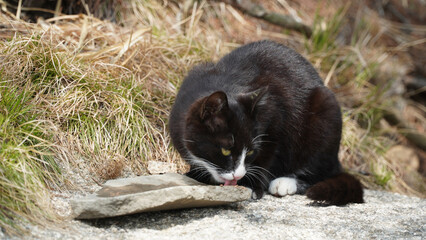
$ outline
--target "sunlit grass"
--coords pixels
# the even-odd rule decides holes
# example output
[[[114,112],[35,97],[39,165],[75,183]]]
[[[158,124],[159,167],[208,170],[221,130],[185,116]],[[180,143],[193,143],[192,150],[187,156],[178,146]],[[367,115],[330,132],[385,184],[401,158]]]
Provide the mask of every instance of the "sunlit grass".
[[[72,171],[88,170],[92,179],[100,181],[120,177],[125,170],[137,175],[146,174],[146,162],[150,160],[175,162],[180,167],[176,152],[172,151],[167,133],[167,122],[168,114],[182,76],[191,65],[208,58],[208,50],[199,42],[159,25],[143,26],[137,33],[127,32],[123,39],[119,33],[109,38],[107,33],[98,30],[97,26],[114,27],[112,23],[103,23],[96,19],[85,18],[75,20],[83,28],[76,28],[73,22],[54,28],[43,29],[36,25],[25,25],[34,33],[14,35],[0,44],[1,121],[2,126],[0,155],[2,159],[0,172],[1,193],[0,226],[10,231],[18,216],[32,221],[51,219],[48,188],[61,191],[58,185],[65,187],[69,180],[61,178],[58,165],[70,166]],[[85,38],[75,35],[75,31],[88,32]]]
[[[38,119],[33,100],[33,89],[29,89],[25,86],[18,86],[11,84],[6,85],[2,74],[0,74],[1,83],[0,90],[0,226],[4,227],[7,231],[14,231],[13,227],[16,220],[23,220],[23,216],[27,217],[33,221],[38,221],[40,217],[52,217],[52,212],[46,208],[48,207],[45,197],[48,188],[58,181],[60,172],[53,158],[52,144],[49,140],[48,124]],[[45,182],[50,181],[50,186]]]

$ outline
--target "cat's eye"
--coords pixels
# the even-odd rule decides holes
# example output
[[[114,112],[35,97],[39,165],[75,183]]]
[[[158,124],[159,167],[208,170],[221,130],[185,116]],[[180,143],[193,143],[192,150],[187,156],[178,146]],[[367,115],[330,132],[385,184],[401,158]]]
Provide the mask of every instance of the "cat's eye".
[[[224,148],[221,148],[221,151],[224,156],[229,156],[231,153],[231,151]]]
[[[249,150],[251,151],[247,152],[247,156],[249,156],[253,155],[254,151],[255,150]]]

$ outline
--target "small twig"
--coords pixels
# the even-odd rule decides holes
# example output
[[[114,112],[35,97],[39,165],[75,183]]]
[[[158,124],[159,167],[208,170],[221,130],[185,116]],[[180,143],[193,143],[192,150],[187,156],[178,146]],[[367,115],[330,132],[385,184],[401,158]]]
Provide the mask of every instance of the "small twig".
[[[53,10],[41,8],[35,7],[27,7],[21,6],[20,11],[37,11],[44,12],[48,13],[55,14],[55,11]],[[4,1],[0,0],[0,4],[2,5],[2,9],[3,11],[7,12],[7,11],[3,9],[5,6],[9,7],[13,9],[18,9],[19,7]],[[15,18],[16,18],[15,14],[14,17]]]
[[[16,14],[16,18],[19,19],[20,19],[22,4],[22,0],[19,0],[18,5],[17,11]]]
[[[0,0],[0,9],[1,7],[0,11],[1,11],[10,17],[14,19],[16,19],[16,18],[15,14],[12,13],[8,11],[7,7],[8,5],[6,4],[8,3],[2,0]]]
[[[85,1],[86,0],[81,0],[81,2],[87,14],[87,15],[91,17],[92,15],[90,11],[89,6]]]
[[[62,0],[58,0],[56,5],[55,12],[54,16],[55,18],[60,16],[61,14],[61,12]]]
[[[266,10],[262,5],[255,4],[249,0],[220,0],[232,6],[249,15],[257,18],[262,19],[276,25],[280,26],[284,28],[291,29],[302,33],[309,37],[312,35],[312,28],[300,22],[296,21],[293,17],[289,15],[285,15],[274,12],[270,12]]]

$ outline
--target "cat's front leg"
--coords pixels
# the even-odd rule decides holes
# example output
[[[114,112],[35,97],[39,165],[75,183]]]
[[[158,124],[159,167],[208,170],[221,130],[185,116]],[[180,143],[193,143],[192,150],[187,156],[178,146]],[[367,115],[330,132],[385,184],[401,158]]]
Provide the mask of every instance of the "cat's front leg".
[[[262,186],[255,186],[257,187],[250,185],[252,186],[246,186],[245,184],[241,184],[241,185],[246,187],[252,189],[251,199],[252,198],[254,200],[258,200],[262,198],[264,196],[265,192],[265,191]]]
[[[261,199],[264,195],[264,189],[261,187],[257,188],[253,188],[252,190],[252,194],[251,198],[255,200]]]
[[[251,180],[247,177],[245,177],[242,179],[236,184],[252,189],[252,193],[251,198],[255,200],[261,199],[264,196],[265,192],[264,183]]]
[[[279,177],[281,178],[277,178],[270,182],[269,189],[268,189],[270,194],[277,196],[282,196],[295,194],[297,191],[297,181],[295,178],[287,177]]]
[[[270,182],[268,191],[271,195],[278,196],[292,195],[297,193],[298,194],[304,194],[304,193],[309,185],[303,181],[299,179],[298,179],[294,176],[288,176],[286,177],[281,177],[277,178]]]

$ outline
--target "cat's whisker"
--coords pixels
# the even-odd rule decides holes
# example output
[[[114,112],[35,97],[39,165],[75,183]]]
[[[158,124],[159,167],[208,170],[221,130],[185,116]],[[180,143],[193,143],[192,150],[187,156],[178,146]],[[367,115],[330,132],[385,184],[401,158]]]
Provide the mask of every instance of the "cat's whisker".
[[[206,176],[206,172],[204,171],[200,171],[198,172],[197,172],[196,176],[199,180],[200,179],[205,176]]]
[[[261,170],[255,169],[251,168],[253,169],[249,169],[248,172],[250,172],[254,173],[258,175],[265,175]]]
[[[218,169],[219,167],[219,166],[203,158],[197,157],[196,156],[197,160],[201,160],[206,164],[215,169]]]
[[[265,136],[268,136],[268,134],[260,134],[258,135],[252,139],[252,143],[256,142],[257,139]]]
[[[274,142],[270,141],[259,139],[260,140],[256,140],[253,144],[255,147],[256,148],[260,148],[260,146],[264,143],[272,143]]]
[[[250,176],[251,176],[255,179],[253,180],[256,180],[261,183],[264,188],[267,188],[268,187],[267,183],[269,182],[264,180],[266,180],[265,178],[261,178],[256,174],[255,173],[257,172],[250,172],[249,174],[249,172],[245,175]],[[260,175],[261,177],[265,177],[261,174]]]
[[[263,140],[259,139],[261,140],[257,140],[252,144],[257,145],[255,144],[259,145],[263,143],[274,143],[271,141]]]
[[[267,134],[260,134],[258,135],[252,139],[252,143],[256,149],[257,148],[263,143],[268,142],[270,141],[266,141],[262,140],[262,137],[267,136],[269,135]]]
[[[253,176],[263,184],[264,183],[268,183],[268,178],[263,174],[259,172],[253,172]]]
[[[267,181],[268,181],[268,178],[265,173],[268,173],[268,171],[264,171],[263,169],[255,167],[249,167],[247,170],[247,172],[253,173],[254,175],[258,175],[260,176]]]
[[[219,166],[213,163],[209,162],[208,163],[209,165],[214,168],[217,169],[219,168]]]
[[[202,167],[197,166],[197,167],[190,168],[192,169],[190,170],[202,172],[207,170],[206,169]]]
[[[202,178],[208,175],[209,175],[209,173],[205,168],[197,166],[198,167],[192,167],[191,170],[197,172],[197,173],[196,177],[198,178]]]
[[[207,160],[206,159],[193,156],[191,156],[185,160],[187,160],[191,165],[198,166],[205,168],[205,164],[206,165],[211,168],[216,169],[220,168],[216,165],[217,164],[212,163]]]
[[[244,175],[248,178],[247,179],[249,182],[252,188],[253,188],[254,184],[253,186],[253,181],[255,180],[252,181],[251,173],[246,173],[246,175]]]
[[[271,177],[275,178],[274,175],[267,170],[261,167],[257,166],[249,166],[247,172],[247,173],[252,175],[258,180],[262,183],[263,186],[267,187],[269,183],[270,179],[265,173],[268,173]]]
[[[192,168],[191,170],[199,174],[207,172],[206,171],[206,169],[202,168]]]
[[[191,167],[191,170],[197,172],[202,172],[206,171],[206,169],[202,167],[196,166],[195,167]]]
[[[208,171],[204,166],[194,165],[191,167],[191,170],[202,172],[205,172],[207,175]]]
[[[249,166],[248,169],[255,169],[259,171],[262,171],[269,174],[272,178],[278,178],[268,170],[262,167],[258,166]]]
[[[204,171],[200,172],[197,176],[199,178],[204,178],[204,177],[209,175],[210,174],[206,171]]]

